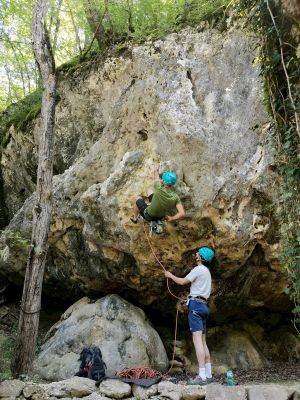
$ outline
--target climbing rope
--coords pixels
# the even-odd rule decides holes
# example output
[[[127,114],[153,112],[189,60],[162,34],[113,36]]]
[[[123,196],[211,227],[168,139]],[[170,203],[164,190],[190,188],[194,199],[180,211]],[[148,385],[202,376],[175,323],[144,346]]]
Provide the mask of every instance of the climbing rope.
[[[143,224],[143,227],[146,238],[152,253],[154,257],[158,263],[162,268],[165,273],[166,271],[166,269],[162,263],[157,256],[149,238],[149,236],[147,233],[147,232],[145,224],[144,219],[142,220]],[[170,294],[175,298],[181,301],[183,299],[177,296],[170,290],[169,283],[169,279],[167,278],[166,277],[167,281],[167,287]]]
[[[173,351],[171,363],[171,365],[169,369],[164,376],[168,374],[171,369],[172,369],[175,356],[176,346],[177,333],[178,323],[179,306],[180,304],[181,303],[177,302],[176,309],[175,330],[174,334]],[[165,273],[166,269],[162,262],[159,259],[156,254],[153,246],[148,236],[145,224],[144,219],[142,219],[144,232],[148,243],[152,253],[154,257],[158,263],[162,268]],[[167,277],[167,286],[168,290],[171,295],[172,296],[182,302],[184,299],[177,296],[170,290],[169,284],[169,280]]]
[[[121,371],[121,372],[117,373],[117,377],[123,379],[153,379],[158,378],[163,376],[160,372],[150,368],[144,367],[140,367],[138,368],[126,368]]]

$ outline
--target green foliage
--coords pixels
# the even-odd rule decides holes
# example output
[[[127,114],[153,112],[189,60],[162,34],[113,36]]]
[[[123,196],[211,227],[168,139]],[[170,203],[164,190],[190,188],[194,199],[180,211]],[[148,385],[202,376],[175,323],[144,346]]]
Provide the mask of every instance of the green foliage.
[[[79,64],[105,51],[113,45],[116,50],[124,48],[126,42],[140,43],[146,40],[161,38],[168,33],[177,31],[188,25],[193,26],[204,20],[216,20],[224,15],[225,11],[233,0],[109,0],[106,15],[104,8],[104,0],[85,0],[81,2],[74,0],[52,0],[50,12],[47,19],[47,24],[55,54],[55,60],[59,71],[75,71]],[[41,105],[41,90],[38,86],[39,79],[30,42],[31,17],[34,0],[6,0],[0,14],[3,24],[0,28],[0,34],[3,40],[0,50],[0,72],[3,84],[0,90],[0,111],[4,110],[0,115],[0,144],[3,148],[9,143],[10,137],[8,130],[12,125],[19,129],[24,129],[30,121],[40,113]],[[87,3],[93,3],[103,29],[102,33],[104,46],[100,50],[94,38],[95,33],[88,22]]]
[[[110,0],[108,3],[108,8],[107,12],[103,18],[103,26],[106,45],[110,46],[116,43],[129,40],[140,43],[150,39],[154,39],[162,37],[168,33],[176,31],[186,26],[194,26],[203,20],[209,20],[214,17],[224,16],[224,11],[232,1],[228,0],[126,0]],[[104,4],[103,0],[95,0],[94,2],[100,15],[104,15]],[[85,11],[77,7],[74,11],[79,18],[80,12]],[[93,35],[94,31],[89,33]]]
[[[71,68],[87,58],[87,53],[102,52],[112,46],[129,41],[140,43],[146,40],[160,38],[168,33],[177,31],[188,25],[193,26],[204,20],[217,19],[224,16],[224,11],[233,0],[107,0],[85,0],[81,1],[73,0],[50,0],[51,5],[46,22],[55,57],[56,66],[65,65],[63,69]],[[3,23],[0,27],[0,36],[2,40],[0,47],[0,71],[2,83],[0,90],[0,111],[38,89],[39,78],[31,46],[31,18],[34,0],[4,0],[3,5],[0,9],[0,19]],[[38,112],[33,106],[31,113],[17,109],[16,120],[25,122]],[[95,39],[97,30],[101,30],[102,43],[100,47]],[[89,21],[94,18],[94,25]]]
[[[0,368],[0,381],[13,379],[13,376],[10,370],[10,361],[13,355],[15,344],[15,332],[13,333],[13,337],[9,336],[3,332],[1,332],[0,335],[0,359],[1,363]]]
[[[260,50],[260,57],[262,65],[262,73],[264,80],[264,92],[268,109],[273,118],[274,123],[275,141],[277,148],[277,168],[281,176],[279,187],[280,194],[278,204],[278,216],[281,228],[281,251],[280,258],[286,270],[289,281],[289,287],[285,290],[294,304],[294,324],[299,333],[300,313],[300,240],[299,223],[300,201],[300,173],[299,154],[300,139],[296,124],[295,112],[299,110],[300,100],[300,86],[299,61],[296,55],[296,51],[298,44],[297,37],[293,35],[292,22],[283,14],[280,1],[252,0],[243,0],[236,3],[236,7],[239,14],[247,18],[252,29],[261,37]],[[288,89],[289,83],[293,102]]]
[[[21,249],[25,249],[29,246],[30,242],[23,236],[22,235],[20,231],[14,230],[4,229],[6,230],[0,231],[0,234],[5,241],[9,243],[11,246],[15,246]],[[1,250],[0,253],[1,255]]]
[[[0,104],[0,111],[4,109],[13,102],[19,100],[36,89],[38,79],[34,61],[31,49],[31,17],[34,0],[23,1],[19,0],[5,0],[1,2],[0,13],[0,18],[1,22],[0,31],[1,42],[0,49],[0,65],[1,81]]]
[[[200,21],[205,20],[209,20],[215,18],[223,17],[225,11],[234,1],[219,0],[211,1],[210,0],[206,1],[195,1],[191,0],[184,2],[182,10],[179,17],[177,16],[178,20],[180,20],[183,25],[189,25],[193,26],[197,25]]]
[[[15,342],[14,338],[5,336],[1,336],[1,340],[0,344],[1,354],[5,357],[9,358],[11,356],[14,349]]]
[[[11,371],[8,371],[4,372],[0,372],[0,381],[11,380],[15,379],[14,378],[14,377]]]
[[[0,142],[2,147],[5,147],[9,141],[9,134],[8,130],[10,126],[14,126],[19,129],[24,129],[30,121],[36,117],[40,113],[41,107],[41,97],[42,95],[41,90],[37,90],[15,104],[13,104],[0,114]]]
[[[8,310],[5,305],[1,310],[0,327],[0,381],[14,379],[10,369],[11,360],[13,356],[15,348],[15,344],[17,331],[18,321],[17,314],[13,308]]]

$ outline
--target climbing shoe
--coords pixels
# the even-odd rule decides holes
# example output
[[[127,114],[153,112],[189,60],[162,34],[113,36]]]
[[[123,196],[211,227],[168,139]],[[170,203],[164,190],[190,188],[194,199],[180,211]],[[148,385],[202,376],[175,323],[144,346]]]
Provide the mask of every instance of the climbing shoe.
[[[139,219],[135,220],[134,217],[131,217],[130,219],[132,223],[137,224],[138,220]]]
[[[200,376],[196,376],[195,378],[188,381],[187,384],[188,385],[198,385],[203,386],[208,384],[208,381],[205,379],[204,381]]]

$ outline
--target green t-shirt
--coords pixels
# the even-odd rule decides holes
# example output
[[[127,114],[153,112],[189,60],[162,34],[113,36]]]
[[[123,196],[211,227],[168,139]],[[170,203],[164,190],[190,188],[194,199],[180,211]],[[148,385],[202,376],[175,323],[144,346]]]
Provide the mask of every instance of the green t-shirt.
[[[146,209],[147,213],[152,217],[156,217],[163,218],[171,212],[176,210],[176,205],[181,202],[179,196],[175,192],[167,190],[165,186],[161,182],[157,181],[154,184],[154,192],[151,203]]]

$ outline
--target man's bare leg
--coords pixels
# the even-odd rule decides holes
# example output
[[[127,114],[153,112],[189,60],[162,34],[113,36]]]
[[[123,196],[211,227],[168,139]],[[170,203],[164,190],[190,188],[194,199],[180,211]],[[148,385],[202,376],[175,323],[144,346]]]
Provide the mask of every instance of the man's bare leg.
[[[139,210],[136,204],[136,201],[139,199],[141,199],[141,197],[139,197],[135,200],[134,207],[134,214],[133,218],[135,222],[136,220],[137,222],[139,214]]]
[[[202,338],[203,345],[205,356],[205,368],[206,378],[211,379],[212,377],[212,375],[211,362],[209,349],[208,349],[206,341],[206,335],[204,334],[203,333]]]
[[[197,359],[199,367],[199,374],[200,378],[204,381],[206,381],[205,366],[205,350],[203,344],[203,338],[202,340],[203,335],[202,331],[196,331],[198,332],[193,332],[193,341],[195,349]]]
[[[203,346],[205,354],[205,363],[210,363],[210,354],[209,350],[207,346],[206,339],[206,335],[204,334],[202,334],[202,338]]]
[[[204,368],[205,362],[205,353],[203,345],[202,335],[202,331],[196,331],[198,332],[193,332],[193,341],[194,345],[199,368]]]

